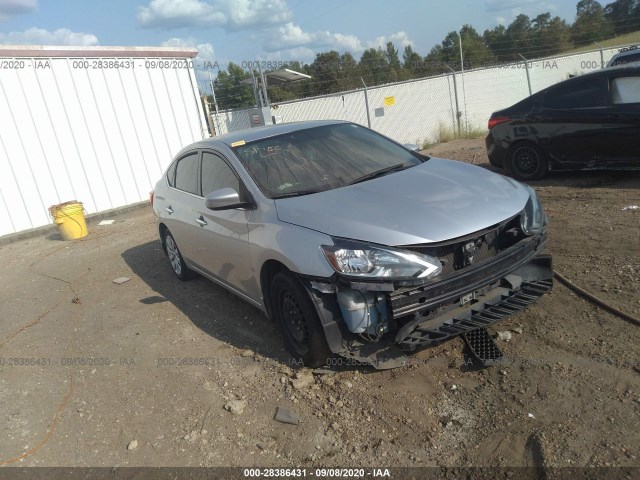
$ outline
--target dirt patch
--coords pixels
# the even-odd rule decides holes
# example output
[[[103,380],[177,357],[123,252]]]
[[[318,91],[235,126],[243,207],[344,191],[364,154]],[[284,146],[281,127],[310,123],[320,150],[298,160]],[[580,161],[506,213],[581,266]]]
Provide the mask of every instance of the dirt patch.
[[[33,451],[15,465],[44,466],[372,466],[638,466],[637,447],[640,443],[640,348],[638,328],[599,309],[558,284],[538,304],[493,327],[492,332],[512,329],[511,341],[500,343],[510,362],[484,371],[466,367],[460,339],[415,354],[406,368],[383,372],[347,369],[298,383],[276,329],[259,311],[201,277],[183,284],[174,278],[159,243],[150,210],[141,209],[118,218],[112,226],[95,226],[83,241],[60,242],[55,235],[17,242],[2,248],[0,348],[0,462]],[[640,211],[622,211],[626,205],[640,204],[640,174],[559,174],[534,184],[550,217],[550,248],[557,269],[577,284],[630,314],[640,315]],[[488,166],[482,139],[457,141],[429,149],[430,154]],[[301,419],[297,426],[274,421],[276,407],[291,408]],[[124,276],[132,279],[121,285],[112,284],[113,279]],[[51,427],[56,431],[39,447]]]

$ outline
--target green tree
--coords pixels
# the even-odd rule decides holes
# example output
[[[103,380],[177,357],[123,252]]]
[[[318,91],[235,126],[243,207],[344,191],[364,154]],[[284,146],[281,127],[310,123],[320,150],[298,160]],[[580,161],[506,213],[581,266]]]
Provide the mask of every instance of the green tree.
[[[447,65],[453,68],[450,64],[451,63],[450,52],[445,51],[445,48],[440,44],[436,44],[430,51],[424,59],[424,73],[429,76],[442,74],[450,71]]]
[[[411,45],[407,45],[404,50],[403,55],[403,60],[402,67],[404,71],[407,78],[417,78],[423,75],[424,69],[424,62],[422,58],[419,54],[414,51]]]
[[[387,81],[390,82],[402,80],[405,78],[399,58],[398,50],[397,50],[392,42],[387,42],[386,47],[385,56],[389,69],[387,77]]]
[[[605,17],[605,10],[599,2],[595,0],[580,0],[576,7],[576,19],[572,27],[572,38],[576,45],[586,45],[613,36],[613,28],[610,20]]]
[[[630,33],[638,28],[638,15],[640,12],[640,2],[636,0],[615,0],[615,1],[605,6],[604,11],[605,18],[610,22],[616,35]]]
[[[214,82],[214,86],[219,107],[221,110],[255,106],[255,98],[252,87],[249,85],[239,83],[243,80],[250,78],[250,73],[233,62],[230,62],[226,71],[220,71],[217,76]]]
[[[499,25],[491,29],[487,29],[483,34],[483,40],[488,49],[489,49],[497,60],[508,60],[510,52],[505,55],[505,49],[508,49],[508,41],[506,33],[506,27],[503,25]]]
[[[545,33],[547,39],[546,43],[547,47],[546,55],[553,55],[561,53],[573,47],[573,44],[571,36],[571,28],[565,20],[557,16],[552,18]]]
[[[359,62],[359,68],[362,77],[365,81],[367,85],[377,85],[389,82],[388,81],[389,73],[389,64],[385,52],[380,48],[370,48],[363,53]]]
[[[496,59],[493,54],[486,45],[483,39],[471,25],[464,25],[459,33],[462,40],[462,45],[464,64],[464,68],[474,68],[482,66]]]
[[[312,87],[312,95],[319,95],[333,93],[340,91],[340,62],[341,64],[340,54],[336,51],[331,51],[317,54],[315,60],[309,67],[309,71],[313,79],[309,86]]]
[[[530,36],[531,42],[531,48],[529,51],[530,58],[540,57],[553,55],[569,49],[572,45],[571,38],[571,31],[569,26],[564,20],[557,16],[552,18],[549,12],[538,15],[531,22],[532,27]]]
[[[531,42],[532,30],[531,22],[528,16],[520,13],[506,29],[506,39],[508,43],[503,47],[505,59],[510,60],[520,60],[520,55],[527,57],[533,50]]]
[[[357,61],[354,58],[349,52],[340,55],[340,64],[339,68],[340,76],[338,82],[339,88],[341,91],[352,90],[361,87],[360,73]]]

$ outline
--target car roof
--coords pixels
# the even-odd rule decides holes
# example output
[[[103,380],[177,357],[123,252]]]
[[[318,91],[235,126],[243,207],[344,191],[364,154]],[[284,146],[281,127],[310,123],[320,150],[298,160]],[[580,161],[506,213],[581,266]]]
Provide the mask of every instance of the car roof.
[[[640,75],[640,65],[624,65],[620,66],[617,66],[613,68],[605,68],[566,79],[550,86],[533,94],[527,98],[539,97],[558,86],[581,81],[582,79],[589,78],[619,76],[622,74],[635,74]]]
[[[612,58],[613,60],[617,57],[624,56],[636,53],[640,53],[640,47],[636,45],[632,46],[631,46],[620,49],[619,52],[615,54]]]
[[[635,64],[631,65],[624,65],[608,68],[604,68],[566,79],[545,88],[503,109],[493,112],[496,114],[504,112],[515,111],[526,106],[527,109],[530,103],[538,101],[546,95],[550,91],[561,85],[566,85],[581,81],[581,79],[589,78],[608,77],[614,77],[631,73],[632,74],[640,75],[640,65]]]
[[[312,128],[330,125],[347,124],[351,122],[336,120],[318,120],[316,121],[306,121],[287,123],[251,128],[224,134],[213,137],[196,142],[188,146],[184,150],[199,148],[212,148],[223,146],[232,147],[235,142],[244,142],[249,143],[257,140],[261,140],[275,136]]]
[[[614,69],[608,68],[599,69],[595,71],[576,76],[569,79],[565,80],[565,82],[572,81],[577,81],[577,80],[590,77],[619,75],[622,72],[627,73],[631,73],[640,74],[640,66],[636,65],[622,65]]]

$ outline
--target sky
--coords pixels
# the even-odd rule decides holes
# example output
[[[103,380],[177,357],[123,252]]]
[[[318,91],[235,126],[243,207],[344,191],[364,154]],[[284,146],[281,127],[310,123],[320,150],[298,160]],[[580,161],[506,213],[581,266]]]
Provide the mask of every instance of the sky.
[[[229,61],[239,64],[253,60],[270,61],[297,61],[311,63],[318,52],[336,50],[341,53],[348,51],[358,60],[365,49],[384,45],[391,40],[401,54],[407,44],[423,56],[450,31],[457,30],[464,24],[472,24],[480,33],[501,23],[508,25],[520,12],[532,16],[548,11],[573,23],[577,0],[388,0],[83,0],[0,0],[0,44],[135,46],[169,46],[198,48],[201,64],[217,64],[224,70]]]

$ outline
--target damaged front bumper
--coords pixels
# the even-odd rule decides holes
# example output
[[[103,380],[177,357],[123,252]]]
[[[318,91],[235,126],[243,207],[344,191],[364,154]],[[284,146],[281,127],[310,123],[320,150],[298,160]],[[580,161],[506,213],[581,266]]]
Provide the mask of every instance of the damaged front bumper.
[[[318,282],[305,282],[317,309],[331,351],[345,359],[344,364],[367,364],[381,370],[403,366],[408,360],[405,353],[436,344],[469,331],[486,327],[536,302],[541,296],[552,288],[552,257],[542,253],[546,243],[545,235],[523,241],[496,256],[470,268],[460,270],[439,281],[419,286],[399,287],[385,293],[390,325],[389,331],[374,341],[368,341],[350,331],[345,323],[334,291],[329,288],[320,288]],[[379,290],[375,284],[371,284],[371,291]]]

